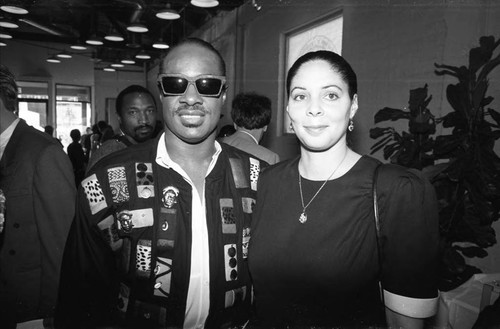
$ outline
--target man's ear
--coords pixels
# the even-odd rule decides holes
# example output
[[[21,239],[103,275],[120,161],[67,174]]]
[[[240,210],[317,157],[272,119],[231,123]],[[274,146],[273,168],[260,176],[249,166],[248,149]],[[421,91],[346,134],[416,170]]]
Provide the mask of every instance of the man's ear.
[[[122,122],[121,116],[116,112],[114,113],[116,114],[119,125],[121,126]]]
[[[226,101],[227,95],[227,86],[222,93],[221,98],[222,96],[222,105],[224,105]]]

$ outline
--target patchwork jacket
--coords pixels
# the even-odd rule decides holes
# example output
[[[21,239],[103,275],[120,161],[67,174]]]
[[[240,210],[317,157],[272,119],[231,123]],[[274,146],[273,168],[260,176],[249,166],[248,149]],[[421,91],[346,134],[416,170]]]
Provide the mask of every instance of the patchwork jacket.
[[[158,138],[112,154],[97,163],[79,187],[77,212],[65,250],[58,308],[55,321],[58,328],[71,328],[126,324],[131,327],[143,328],[183,327],[190,272],[191,238],[191,216],[192,188],[175,170],[162,167],[155,162]],[[254,205],[259,173],[267,164],[231,146],[221,144],[222,150],[214,167],[205,180],[205,198],[210,260],[210,309],[205,328],[229,327],[242,324],[249,318],[252,294],[246,259],[252,210]]]

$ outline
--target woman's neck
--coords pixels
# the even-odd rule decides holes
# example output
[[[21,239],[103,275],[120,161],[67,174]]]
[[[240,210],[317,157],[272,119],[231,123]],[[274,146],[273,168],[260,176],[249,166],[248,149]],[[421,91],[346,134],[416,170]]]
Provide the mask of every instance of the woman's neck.
[[[314,152],[301,148],[301,157],[299,161],[299,172],[302,177],[311,180],[319,180],[334,179],[343,175],[352,168],[361,156],[351,150],[345,145],[340,145],[323,152]],[[333,175],[330,177],[333,171],[335,171]]]

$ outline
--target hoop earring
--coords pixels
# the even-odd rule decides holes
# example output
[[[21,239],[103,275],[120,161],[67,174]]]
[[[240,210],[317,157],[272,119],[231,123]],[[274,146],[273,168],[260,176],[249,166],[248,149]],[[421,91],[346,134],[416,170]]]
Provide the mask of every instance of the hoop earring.
[[[354,124],[352,119],[349,119],[348,131],[351,132],[354,130]]]

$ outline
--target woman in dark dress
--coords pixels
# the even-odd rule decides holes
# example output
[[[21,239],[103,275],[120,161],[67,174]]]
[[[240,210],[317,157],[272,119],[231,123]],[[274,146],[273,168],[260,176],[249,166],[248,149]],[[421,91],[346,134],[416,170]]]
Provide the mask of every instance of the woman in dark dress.
[[[380,223],[380,261],[378,252],[372,192],[374,173],[380,162],[370,157],[357,154],[347,146],[346,134],[353,129],[353,118],[358,108],[357,84],[356,76],[351,67],[341,56],[329,51],[319,51],[306,54],[299,58],[289,70],[287,80],[288,103],[287,110],[292,127],[301,143],[301,157],[279,163],[263,172],[260,178],[249,249],[249,265],[253,280],[257,313],[257,326],[290,327],[318,326],[337,327],[352,327],[385,326],[409,328],[422,328],[425,319],[435,314],[438,299],[437,280],[438,225],[437,205],[432,185],[417,171],[393,165],[381,165],[378,174],[377,188]]]

